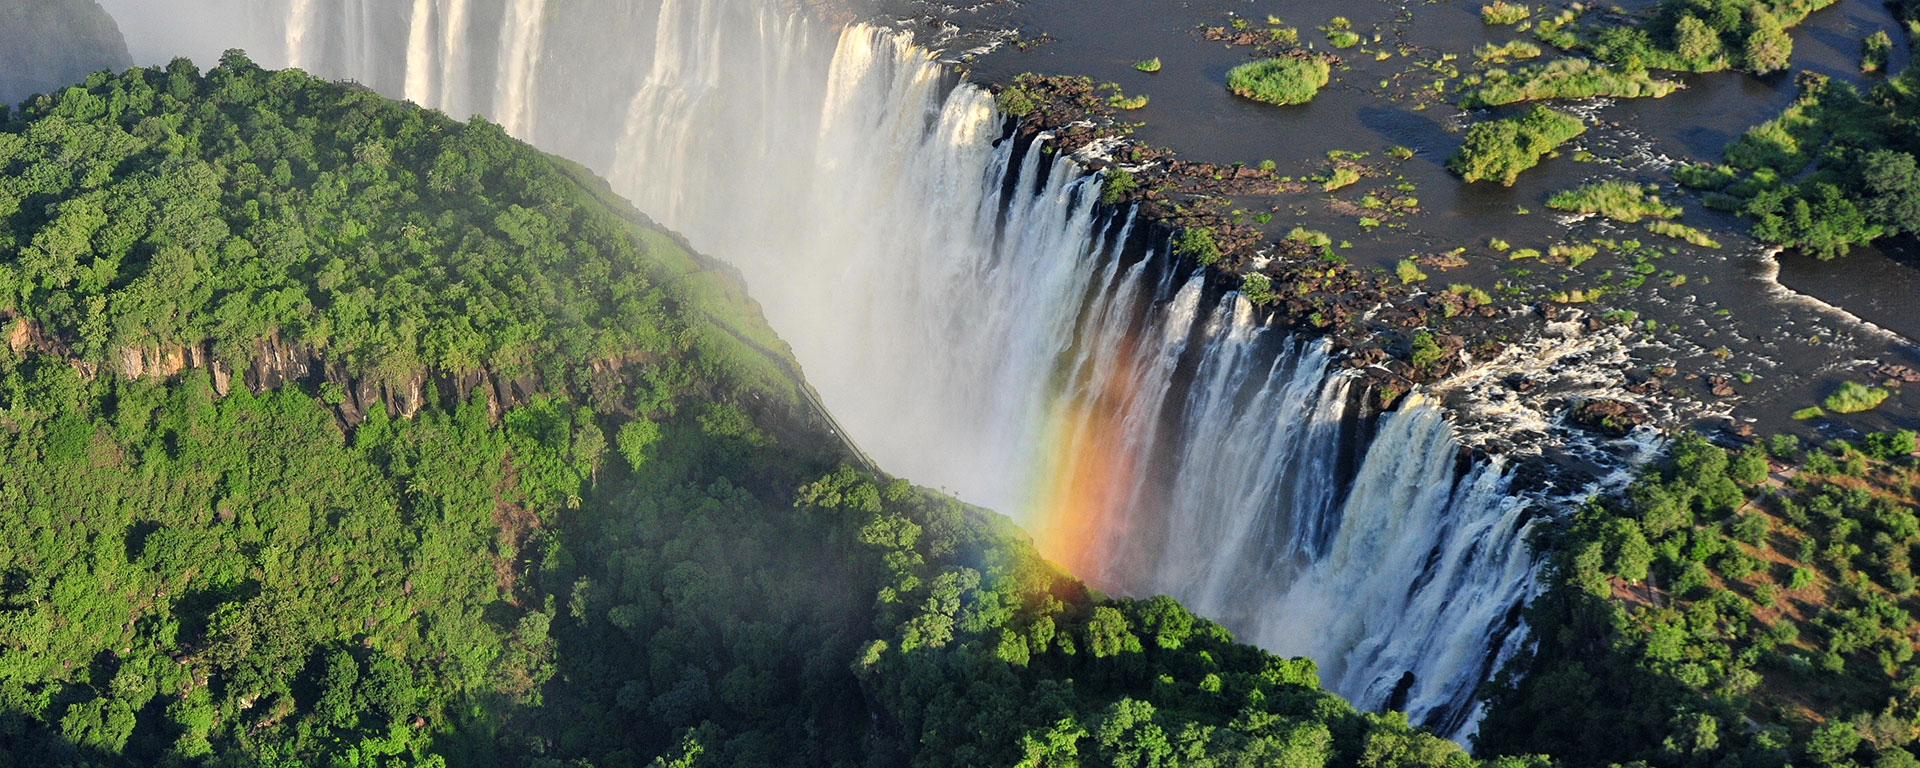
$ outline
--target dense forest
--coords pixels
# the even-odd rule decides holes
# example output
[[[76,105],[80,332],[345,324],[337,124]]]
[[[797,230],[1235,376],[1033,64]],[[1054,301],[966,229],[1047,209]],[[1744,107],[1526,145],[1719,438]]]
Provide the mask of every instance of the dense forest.
[[[1464,751],[1391,715],[1364,714],[1319,688],[1313,664],[1245,646],[1169,599],[1109,599],[1047,564],[1005,520],[866,470],[817,409],[792,360],[729,273],[642,218],[576,166],[519,144],[485,121],[461,122],[292,71],[267,72],[232,52],[205,74],[186,62],[110,75],[28,102],[0,127],[0,440],[0,765],[668,766],[719,765],[1469,766]]]

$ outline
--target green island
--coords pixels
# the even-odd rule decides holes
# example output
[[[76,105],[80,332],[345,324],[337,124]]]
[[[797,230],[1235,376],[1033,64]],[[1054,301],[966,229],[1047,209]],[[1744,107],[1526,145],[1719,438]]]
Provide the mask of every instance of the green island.
[[[1524,115],[1475,123],[1469,128],[1462,146],[1447,162],[1448,169],[1466,181],[1497,180],[1510,187],[1521,172],[1533,167],[1556,148],[1587,131],[1584,123],[1576,116],[1537,105]]]
[[[1326,61],[1316,58],[1281,57],[1250,62],[1237,66],[1228,72],[1226,81],[1229,91],[1244,98],[1279,105],[1291,105],[1309,102],[1329,80],[1330,68]]]

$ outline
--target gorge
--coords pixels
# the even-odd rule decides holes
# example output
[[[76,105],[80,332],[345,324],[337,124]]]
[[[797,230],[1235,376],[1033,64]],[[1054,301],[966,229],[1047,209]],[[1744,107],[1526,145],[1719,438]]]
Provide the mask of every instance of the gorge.
[[[136,51],[219,29],[223,47],[244,47],[262,64],[296,66],[459,115],[478,111],[529,142],[603,171],[620,193],[704,250],[735,263],[849,435],[887,470],[1007,514],[1033,531],[1043,552],[1097,585],[1130,594],[1168,593],[1271,651],[1318,660],[1326,686],[1367,708],[1404,708],[1415,722],[1462,737],[1473,729],[1473,693],[1524,636],[1518,613],[1534,577],[1525,535],[1552,502],[1512,492],[1503,460],[1465,457],[1438,402],[1414,396],[1384,414],[1318,342],[1265,328],[1260,311],[1168,252],[1164,234],[1098,201],[1101,180],[1038,139],[1010,137],[989,93],[958,80],[907,35],[858,24],[840,31],[769,2],[588,3],[298,0],[287,4],[167,4],[172,21],[196,33],[143,25]]]

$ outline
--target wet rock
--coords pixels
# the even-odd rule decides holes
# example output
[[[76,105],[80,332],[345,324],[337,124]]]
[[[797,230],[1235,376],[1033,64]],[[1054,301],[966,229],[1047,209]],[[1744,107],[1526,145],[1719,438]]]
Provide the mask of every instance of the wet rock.
[[[1586,401],[1574,407],[1570,414],[1570,420],[1577,426],[1611,437],[1623,437],[1629,434],[1636,428],[1649,422],[1652,418],[1637,404],[1615,399],[1595,399]]]
[[[1751,425],[1743,422],[1729,420],[1721,425],[1720,430],[1730,436],[1745,441],[1754,438],[1755,430]]]
[[[1444,253],[1442,254],[1430,254],[1417,257],[1416,262],[1422,266],[1443,270],[1465,266],[1469,263],[1465,258],[1456,254]]]
[[[1731,386],[1731,381],[1728,377],[1720,375],[1709,375],[1706,380],[1709,390],[1715,397],[1728,397],[1734,395],[1735,391]]]
[[[1511,390],[1523,394],[1531,392],[1539,386],[1538,382],[1531,378],[1522,374],[1516,373],[1505,377],[1504,384]]]
[[[1920,383],[1920,371],[1906,365],[1894,364],[1883,364],[1875,368],[1876,375],[1886,380],[1888,384],[1895,386],[1911,383]]]

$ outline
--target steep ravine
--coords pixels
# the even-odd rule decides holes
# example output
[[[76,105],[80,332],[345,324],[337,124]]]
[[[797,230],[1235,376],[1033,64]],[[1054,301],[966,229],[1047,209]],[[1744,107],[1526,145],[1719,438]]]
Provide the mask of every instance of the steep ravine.
[[[174,24],[217,30],[267,64],[292,64],[458,112],[477,111],[502,121],[520,137],[603,171],[618,191],[701,248],[737,264],[830,408],[883,468],[1005,512],[1028,527],[1051,556],[1116,592],[1170,594],[1203,606],[1251,642],[1319,660],[1327,686],[1366,707],[1405,707],[1417,721],[1457,735],[1473,729],[1472,689],[1520,639],[1515,609],[1532,585],[1526,528],[1586,480],[1511,488],[1515,464],[1564,442],[1564,427],[1538,415],[1516,462],[1471,450],[1435,400],[1382,392],[1334,363],[1336,349],[1268,323],[1233,287],[1169,253],[1166,231],[1123,207],[1099,205],[1100,181],[1038,134],[1011,137],[988,92],[962,83],[903,36],[870,27],[835,28],[758,2],[647,3],[310,2],[235,10],[176,3]],[[1606,388],[1574,374],[1588,352],[1544,343],[1545,358],[1569,363],[1541,373],[1583,397]],[[183,29],[147,27],[136,49],[159,50]],[[1584,458],[1603,463],[1631,446],[1594,442]]]

